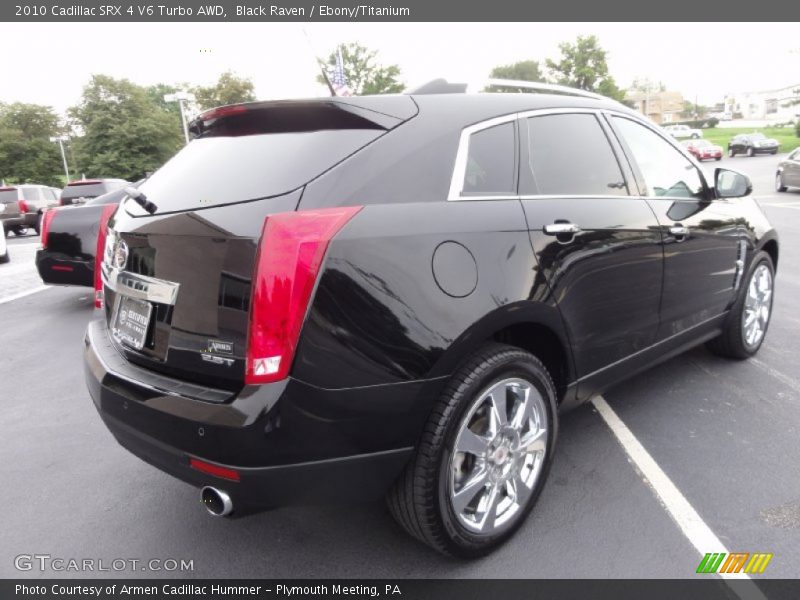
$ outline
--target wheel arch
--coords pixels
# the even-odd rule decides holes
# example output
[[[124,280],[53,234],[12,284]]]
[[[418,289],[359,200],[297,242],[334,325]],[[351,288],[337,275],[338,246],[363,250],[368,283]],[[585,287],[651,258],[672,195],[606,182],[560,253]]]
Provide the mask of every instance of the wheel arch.
[[[772,237],[763,242],[760,249],[768,253],[772,260],[774,269],[777,271],[779,252],[779,247],[778,242],[776,237]]]
[[[498,342],[517,347],[530,352],[542,361],[550,373],[556,385],[559,403],[564,399],[568,390],[577,378],[568,336],[557,308],[539,303],[528,301],[521,301],[498,308],[474,323],[455,340],[433,368],[432,375],[450,374],[456,371],[462,362],[483,345],[490,342]]]

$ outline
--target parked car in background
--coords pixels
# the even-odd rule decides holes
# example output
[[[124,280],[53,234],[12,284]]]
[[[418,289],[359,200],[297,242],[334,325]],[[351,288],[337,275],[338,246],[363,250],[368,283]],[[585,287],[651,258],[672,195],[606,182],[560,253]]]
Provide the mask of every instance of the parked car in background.
[[[37,251],[35,260],[37,269],[43,281],[48,284],[61,285],[94,286],[96,252],[101,219],[105,215],[106,219],[125,196],[124,188],[88,200],[85,204],[61,207],[49,211],[45,214],[41,240],[41,248]]]
[[[664,131],[665,131],[677,139],[698,139],[703,137],[702,131],[698,129],[693,129],[686,125],[669,125],[664,127]]]
[[[708,159],[722,160],[723,152],[722,147],[714,144],[707,140],[700,139],[698,140],[686,140],[681,143],[687,148],[689,153],[693,155],[699,162]]]
[[[98,412],[119,443],[151,464],[197,487],[209,513],[222,516],[295,503],[372,499],[386,494],[391,513],[410,534],[444,553],[470,557],[485,554],[509,538],[532,509],[544,485],[555,450],[558,415],[633,374],[706,341],[720,355],[744,359],[759,351],[769,321],[778,244],[776,233],[750,194],[753,185],[745,175],[719,168],[711,182],[675,140],[636,111],[586,92],[559,87],[560,94],[414,94],[248,103],[203,112],[190,126],[196,138],[124,200],[110,221],[98,268],[104,312],[87,326],[83,373]]]
[[[767,138],[763,133],[737,134],[728,144],[728,154],[731,158],[738,154],[745,154],[750,157],[759,154],[777,154],[779,147],[779,142],[771,138]]]
[[[58,196],[51,187],[37,184],[20,184],[0,187],[0,203],[5,204],[5,209],[1,217],[5,231],[12,231],[17,235],[25,235],[29,228],[33,228],[37,234],[40,232],[42,215],[46,209],[58,205]]]
[[[797,148],[779,163],[776,172],[776,180],[775,187],[778,192],[786,192],[789,187],[800,188],[800,148]]]
[[[5,230],[2,228],[0,228],[0,263],[5,263],[9,262],[10,258],[7,245],[6,238]],[[2,213],[4,206],[0,203],[0,213]]]
[[[112,191],[123,188],[131,183],[122,179],[85,179],[71,182],[62,190],[60,198],[60,205],[65,206],[75,204],[82,204],[89,200],[105,194]]]

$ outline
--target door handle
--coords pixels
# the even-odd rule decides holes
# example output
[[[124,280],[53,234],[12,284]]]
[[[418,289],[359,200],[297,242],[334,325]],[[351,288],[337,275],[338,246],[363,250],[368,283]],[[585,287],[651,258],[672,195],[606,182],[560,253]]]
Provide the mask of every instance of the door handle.
[[[553,224],[545,225],[543,228],[544,233],[548,235],[556,235],[571,234],[573,235],[581,232],[581,228],[577,224],[569,223],[562,223],[558,222]]]
[[[669,229],[670,234],[676,238],[680,240],[688,236],[690,232],[689,228],[678,224],[671,227]]]

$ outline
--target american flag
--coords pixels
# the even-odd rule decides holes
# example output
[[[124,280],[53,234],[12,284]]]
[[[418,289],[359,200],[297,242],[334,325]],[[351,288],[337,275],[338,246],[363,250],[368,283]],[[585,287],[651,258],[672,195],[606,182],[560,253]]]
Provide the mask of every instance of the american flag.
[[[345,74],[341,48],[337,48],[336,63],[332,74],[331,83],[334,89],[336,96],[353,96],[352,92],[348,86]]]

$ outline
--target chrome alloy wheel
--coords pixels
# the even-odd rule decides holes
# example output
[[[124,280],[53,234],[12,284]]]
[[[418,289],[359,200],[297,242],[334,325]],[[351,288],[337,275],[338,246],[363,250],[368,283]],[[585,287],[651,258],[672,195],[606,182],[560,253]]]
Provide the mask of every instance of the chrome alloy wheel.
[[[742,315],[742,332],[745,344],[752,349],[761,342],[767,327],[771,311],[773,284],[772,274],[766,264],[761,264],[755,270],[749,282]]]
[[[512,524],[516,515],[525,507],[536,485],[543,467],[549,439],[546,405],[542,395],[530,382],[517,378],[509,378],[497,382],[480,394],[462,419],[448,467],[450,504],[460,523],[471,532],[483,535],[496,534]]]

